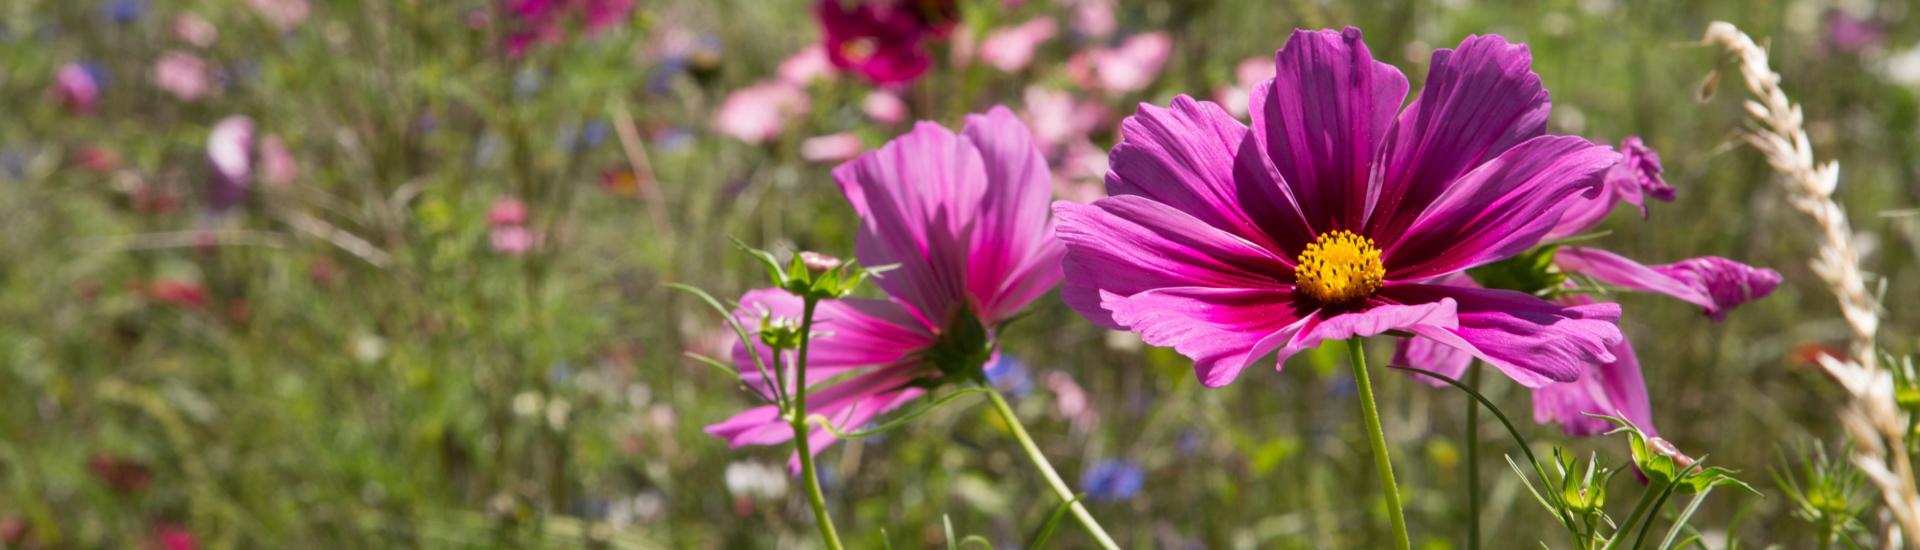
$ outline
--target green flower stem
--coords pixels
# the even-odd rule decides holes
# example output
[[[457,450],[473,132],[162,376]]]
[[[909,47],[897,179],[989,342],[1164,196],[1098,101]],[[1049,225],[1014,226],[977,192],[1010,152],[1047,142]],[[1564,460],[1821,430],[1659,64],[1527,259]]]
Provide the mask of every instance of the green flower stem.
[[[1481,546],[1480,522],[1481,516],[1481,498],[1479,492],[1478,467],[1477,461],[1479,438],[1479,406],[1472,398],[1465,400],[1467,408],[1464,441],[1466,459],[1465,463],[1468,507],[1468,550],[1478,550]],[[1466,376],[1468,385],[1477,386],[1480,370],[1477,361],[1470,364]]]
[[[1118,546],[1086,509],[1076,498],[1072,489],[1064,482],[1032,439],[1009,404],[1000,393],[989,385],[983,384],[992,405],[1005,422],[1030,459],[1057,496],[1069,504],[1070,512],[1104,550],[1118,550]]]
[[[1649,483],[1627,518],[1611,536],[1604,548],[1610,550],[1621,545],[1629,535],[1633,528],[1649,511],[1664,492],[1665,487],[1656,481]],[[1647,518],[1649,522],[1652,518]]]
[[[812,326],[818,298],[805,298],[800,331],[801,337],[793,370],[795,383],[792,403],[793,409],[789,418],[794,434],[794,445],[798,458],[808,498],[824,543],[831,550],[840,550],[844,548],[828,511],[813,459],[808,436],[806,398],[807,394],[806,367]]]
[[[1352,369],[1354,374],[1357,392],[1360,398],[1363,417],[1370,436],[1370,443],[1376,469],[1381,482],[1395,539],[1395,547],[1399,550],[1410,550],[1410,542],[1403,511],[1386,444],[1384,433],[1377,410],[1367,371],[1361,337],[1355,337],[1349,340]]]

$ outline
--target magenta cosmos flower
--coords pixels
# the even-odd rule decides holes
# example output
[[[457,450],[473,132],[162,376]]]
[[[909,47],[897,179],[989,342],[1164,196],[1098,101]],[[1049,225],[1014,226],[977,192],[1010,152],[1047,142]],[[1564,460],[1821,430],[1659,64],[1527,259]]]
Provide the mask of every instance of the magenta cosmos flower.
[[[1755,268],[1725,258],[1705,256],[1665,265],[1646,266],[1616,254],[1595,248],[1569,247],[1557,250],[1553,265],[1564,273],[1631,290],[1664,294],[1702,307],[1707,316],[1719,322],[1732,307],[1769,295],[1781,280],[1777,271]],[[1570,435],[1580,436],[1602,434],[1616,427],[1610,422],[1587,415],[1619,415],[1648,433],[1657,435],[1650,399],[1637,358],[1629,342],[1624,339],[1610,349],[1615,360],[1591,364],[1577,380],[1546,385],[1534,390],[1535,422],[1557,422]],[[1663,179],[1658,156],[1634,136],[1621,142],[1622,160],[1607,172],[1600,197],[1579,199],[1563,215],[1549,236],[1569,236],[1591,231],[1621,202],[1633,204],[1646,216],[1644,196],[1671,202],[1675,192]],[[1472,357],[1425,338],[1403,340],[1396,362],[1457,377],[1469,367]],[[1583,305],[1595,302],[1587,296],[1571,295],[1555,299],[1565,305]],[[1461,277],[1449,280],[1449,284],[1474,285],[1471,280]]]
[[[1008,110],[998,106],[985,115],[970,115],[959,135],[933,123],[921,122],[909,133],[834,170],[834,177],[863,222],[855,244],[859,261],[868,266],[899,265],[875,279],[887,299],[852,298],[823,301],[818,305],[807,379],[825,382],[809,389],[809,413],[827,416],[838,428],[851,429],[922,394],[924,387],[980,372],[982,348],[991,351],[992,331],[1030,302],[1049,291],[1060,280],[1061,245],[1047,237],[1052,231],[1046,205],[1050,189],[1047,166],[1026,127]],[[779,444],[791,438],[791,429],[774,406],[761,406],[706,429],[736,446]],[[757,326],[762,319],[798,319],[802,300],[777,289],[748,291],[735,315],[747,327]],[[765,392],[769,384],[758,373],[747,346],[736,343],[732,358],[750,386]],[[822,429],[811,434],[815,453],[835,439]],[[758,345],[755,351],[771,365],[770,350]]]
[[[1471,36],[1457,48],[1434,51],[1427,87],[1402,111],[1409,84],[1399,70],[1373,60],[1357,31],[1296,31],[1276,57],[1276,77],[1253,88],[1251,129],[1214,104],[1180,96],[1166,109],[1145,105],[1124,123],[1106,183],[1110,197],[1089,204],[1055,203],[1060,237],[1066,245],[1064,301],[1097,324],[1131,330],[1153,345],[1168,346],[1193,359],[1200,381],[1211,388],[1227,384],[1249,365],[1273,353],[1283,359],[1326,340],[1400,332],[1423,336],[1478,357],[1529,388],[1576,379],[1586,364],[1614,360],[1609,348],[1621,341],[1616,304],[1560,306],[1524,293],[1433,284],[1431,280],[1514,255],[1533,246],[1553,227],[1571,198],[1598,194],[1598,176],[1620,156],[1580,138],[1545,134],[1550,102],[1525,48],[1495,36]]]
[[[504,39],[504,44],[511,55],[520,56],[537,44],[556,43],[564,39],[568,25],[574,24],[572,18],[577,17],[580,29],[588,36],[613,28],[627,19],[634,6],[633,0],[504,0],[505,11],[512,26]]]
[[[855,73],[874,83],[884,85],[902,84],[916,79],[931,67],[932,59],[926,43],[937,36],[939,29],[929,25],[913,4],[881,1],[858,2],[849,6],[838,0],[819,0],[814,11],[823,31],[825,51],[829,60],[835,67]]]

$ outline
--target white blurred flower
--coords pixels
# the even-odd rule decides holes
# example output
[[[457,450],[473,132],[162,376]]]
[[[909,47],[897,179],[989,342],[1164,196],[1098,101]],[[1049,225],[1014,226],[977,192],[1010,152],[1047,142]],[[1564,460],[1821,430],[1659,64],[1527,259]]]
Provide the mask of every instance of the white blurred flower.
[[[732,495],[771,500],[784,497],[788,490],[787,474],[783,469],[755,462],[742,461],[729,464],[724,473],[725,485]]]

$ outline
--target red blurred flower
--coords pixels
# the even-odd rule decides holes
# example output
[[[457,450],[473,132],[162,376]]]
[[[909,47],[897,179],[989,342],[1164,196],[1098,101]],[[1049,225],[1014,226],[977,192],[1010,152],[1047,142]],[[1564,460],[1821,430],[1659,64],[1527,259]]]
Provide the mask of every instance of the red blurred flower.
[[[209,297],[205,288],[194,282],[162,279],[149,282],[140,289],[143,295],[154,302],[196,310],[204,309],[208,305]]]
[[[607,30],[626,20],[634,7],[634,0],[505,0],[506,13],[512,27],[505,38],[505,45],[510,55],[521,55],[536,45],[562,42],[568,26],[576,16],[584,34],[591,35]]]
[[[117,169],[121,163],[120,156],[111,149],[102,146],[88,145],[82,147],[75,152],[71,162],[75,166],[96,173],[109,173]]]
[[[146,545],[149,550],[195,550],[199,547],[197,537],[190,531],[183,527],[176,524],[162,522],[155,525]]]

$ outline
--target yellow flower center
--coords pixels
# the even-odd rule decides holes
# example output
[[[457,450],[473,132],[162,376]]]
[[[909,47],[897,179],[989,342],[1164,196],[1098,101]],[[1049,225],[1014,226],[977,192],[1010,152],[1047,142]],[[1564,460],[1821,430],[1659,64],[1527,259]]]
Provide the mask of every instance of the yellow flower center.
[[[843,58],[856,63],[863,62],[876,53],[878,49],[877,40],[869,37],[863,37],[844,42],[841,47],[841,51]]]
[[[1372,296],[1381,286],[1385,273],[1380,254],[1372,240],[1344,230],[1321,234],[1299,254],[1295,274],[1296,282],[1299,290],[1324,304],[1345,304]]]

